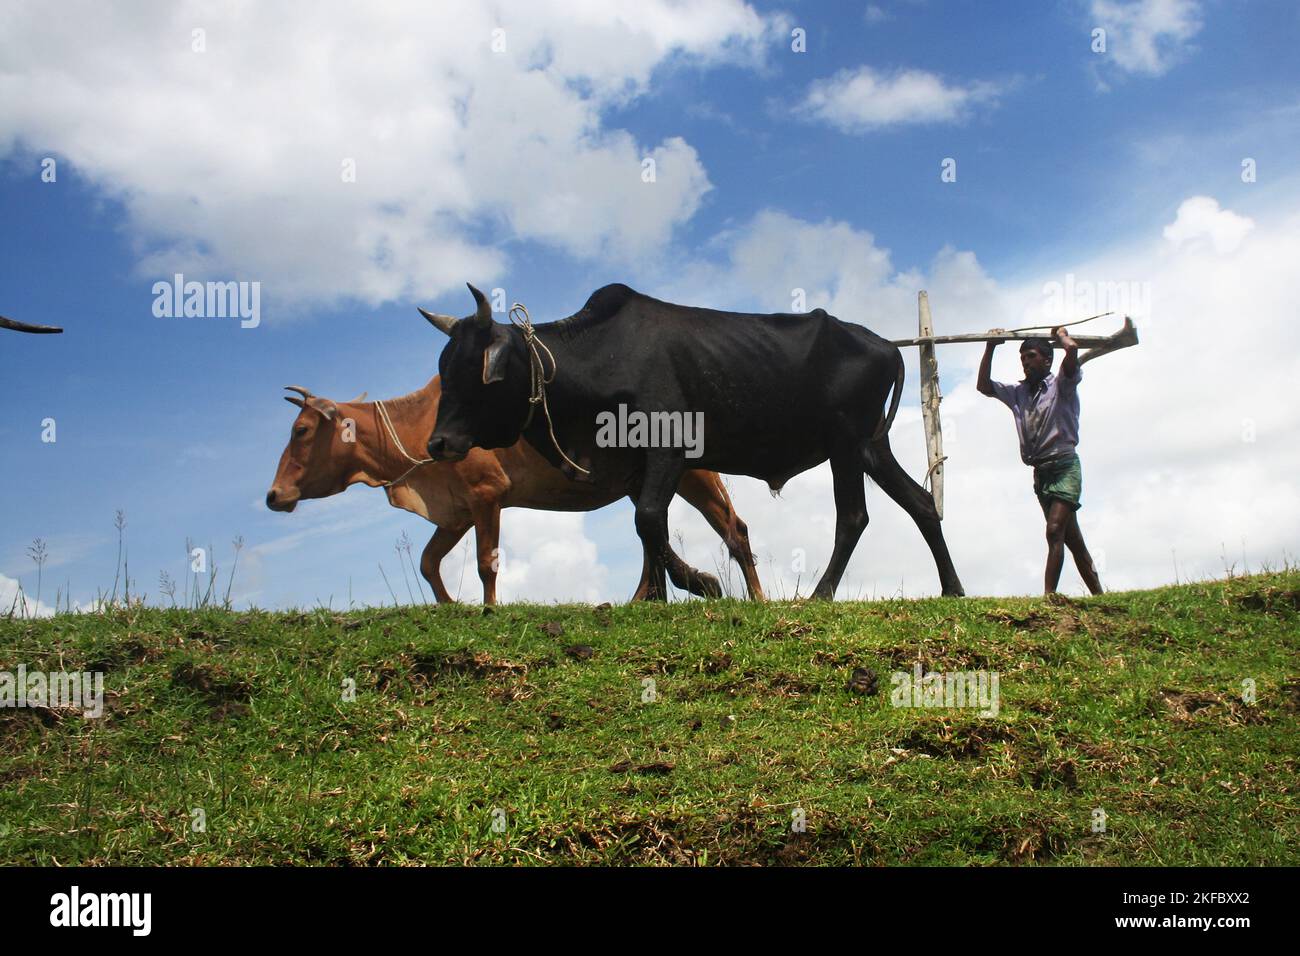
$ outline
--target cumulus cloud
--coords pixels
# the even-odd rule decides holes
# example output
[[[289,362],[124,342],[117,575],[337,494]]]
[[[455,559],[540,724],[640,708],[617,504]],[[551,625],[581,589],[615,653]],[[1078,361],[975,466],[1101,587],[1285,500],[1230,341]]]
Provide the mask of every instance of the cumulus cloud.
[[[503,518],[501,532],[498,595],[501,600],[542,602],[560,600],[599,603],[610,599],[608,569],[600,561],[596,542],[585,534],[582,513],[543,512],[525,509],[509,509]],[[634,581],[626,586],[630,595]],[[635,547],[635,540],[626,543]]]
[[[1107,56],[1122,72],[1158,77],[1166,72],[1189,51],[1190,42],[1202,28],[1199,3],[1195,0],[1091,0],[1090,15],[1094,25],[1107,30]]]
[[[1252,219],[1221,208],[1217,200],[1207,196],[1194,196],[1180,203],[1174,222],[1166,226],[1163,231],[1163,237],[1175,243],[1186,243],[1207,242],[1218,254],[1228,254],[1237,250],[1255,225]]]
[[[17,579],[0,574],[0,614],[7,615],[11,612],[17,617],[43,617],[53,615],[54,609],[43,601],[37,602],[35,594],[28,594]]]
[[[973,253],[946,247],[938,251],[928,275],[919,271],[895,269],[890,254],[871,233],[838,220],[806,221],[779,210],[762,210],[742,226],[719,235],[713,243],[716,260],[680,264],[649,281],[669,299],[724,309],[752,308],[761,311],[793,311],[823,308],[837,317],[863,324],[892,339],[916,335],[916,292],[929,282],[932,294],[946,297],[959,312],[951,321],[965,321],[965,313],[988,315],[997,297],[996,285],[982,270]]]
[[[805,118],[825,122],[847,133],[859,133],[894,125],[952,122],[963,119],[975,105],[991,103],[1002,90],[998,84],[981,81],[962,86],[951,84],[934,73],[914,69],[885,74],[868,66],[863,66],[853,70],[842,70],[830,78],[814,82],[796,112]]]
[[[261,280],[269,301],[323,304],[344,297],[371,303],[436,295],[475,275],[484,283],[506,268],[501,239],[532,239],[577,256],[631,257],[660,245],[695,211],[710,182],[694,147],[675,136],[649,144],[604,123],[604,111],[652,91],[658,69],[758,63],[776,24],[738,0],[687,6],[673,0],[633,0],[596,4],[510,1],[497,4],[314,5],[308,18],[296,6],[153,3],[120,10],[89,2],[68,4],[54,17],[42,4],[9,4],[0,15],[0,100],[0,155],[57,156],[123,206],[143,274]],[[655,182],[642,182],[642,160],[657,162]]]

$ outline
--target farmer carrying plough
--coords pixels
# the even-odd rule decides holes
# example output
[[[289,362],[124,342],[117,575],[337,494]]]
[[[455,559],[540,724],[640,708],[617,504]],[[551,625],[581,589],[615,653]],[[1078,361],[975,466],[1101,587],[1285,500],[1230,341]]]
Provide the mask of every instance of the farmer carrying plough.
[[[1045,594],[1056,592],[1063,563],[1064,547],[1068,547],[1083,580],[1094,595],[1103,590],[1077,521],[1081,490],[1081,468],[1076,449],[1079,432],[1079,402],[1077,390],[1081,375],[1077,344],[1061,326],[1051,333],[1066,352],[1058,376],[1051,373],[1053,342],[1046,337],[1027,338],[1021,343],[1020,354],[1025,379],[1016,385],[991,381],[991,359],[999,341],[989,339],[978,372],[977,390],[986,396],[998,398],[1013,411],[1023,461],[1034,468],[1034,488],[1045,517],[1048,548],[1044,582]],[[1005,329],[990,329],[989,335],[1005,335]]]

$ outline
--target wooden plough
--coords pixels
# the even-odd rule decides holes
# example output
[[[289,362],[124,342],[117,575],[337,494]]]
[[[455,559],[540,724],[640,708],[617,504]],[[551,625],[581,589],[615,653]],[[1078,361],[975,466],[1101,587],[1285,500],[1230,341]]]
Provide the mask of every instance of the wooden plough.
[[[928,465],[927,478],[939,517],[943,518],[943,464],[946,457],[943,453],[942,435],[939,408],[942,398],[940,390],[935,345],[940,344],[971,343],[1019,340],[1035,337],[1048,337],[1049,326],[1014,330],[996,335],[978,333],[934,336],[927,292],[921,291],[918,296],[919,322],[919,337],[892,341],[895,346],[917,346],[920,350],[920,373],[921,409],[926,441]],[[1138,344],[1137,330],[1131,319],[1126,316],[1121,330],[1109,336],[1089,335],[1071,335],[1072,339],[1084,350],[1079,358],[1080,364],[1102,355]],[[1053,347],[1062,347],[1054,340]],[[1080,324],[1067,322],[1060,325]]]

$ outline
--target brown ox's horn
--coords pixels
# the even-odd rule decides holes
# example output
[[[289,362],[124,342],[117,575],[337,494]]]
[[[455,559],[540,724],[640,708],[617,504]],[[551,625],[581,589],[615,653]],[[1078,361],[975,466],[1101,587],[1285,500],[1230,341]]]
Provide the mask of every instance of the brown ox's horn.
[[[351,400],[350,404],[356,404],[360,403],[364,401],[368,393],[367,391],[363,391],[362,393],[355,398]]]
[[[486,327],[490,327],[492,320],[492,309],[487,299],[482,292],[471,284],[466,283],[476,302],[476,312],[473,319],[481,326]]]
[[[459,320],[452,316],[428,312],[422,308],[417,307],[420,314],[436,328],[445,334],[450,335],[453,329]]]
[[[335,403],[327,399],[316,396],[301,386],[291,385],[293,386],[285,386],[286,389],[300,393],[304,397],[300,399],[289,396],[282,396],[288,401],[303,408],[310,407],[322,414],[327,419],[332,419],[337,411]]]

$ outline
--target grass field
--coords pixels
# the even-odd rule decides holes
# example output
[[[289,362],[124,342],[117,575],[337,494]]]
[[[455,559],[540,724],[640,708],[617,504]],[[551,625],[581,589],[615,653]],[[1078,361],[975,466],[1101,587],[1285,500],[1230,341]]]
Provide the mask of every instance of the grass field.
[[[1300,574],[1293,571],[1076,600],[990,599],[755,604],[731,601],[612,607],[508,605],[489,613],[467,606],[284,613],[131,609],[0,624],[0,670],[104,671],[106,711],[96,720],[71,709],[0,709],[0,864],[994,864],[1243,865],[1300,863]],[[929,671],[997,671],[1000,712],[891,707],[891,674],[919,662]],[[1242,700],[1246,679],[1254,681],[1254,704]]]

